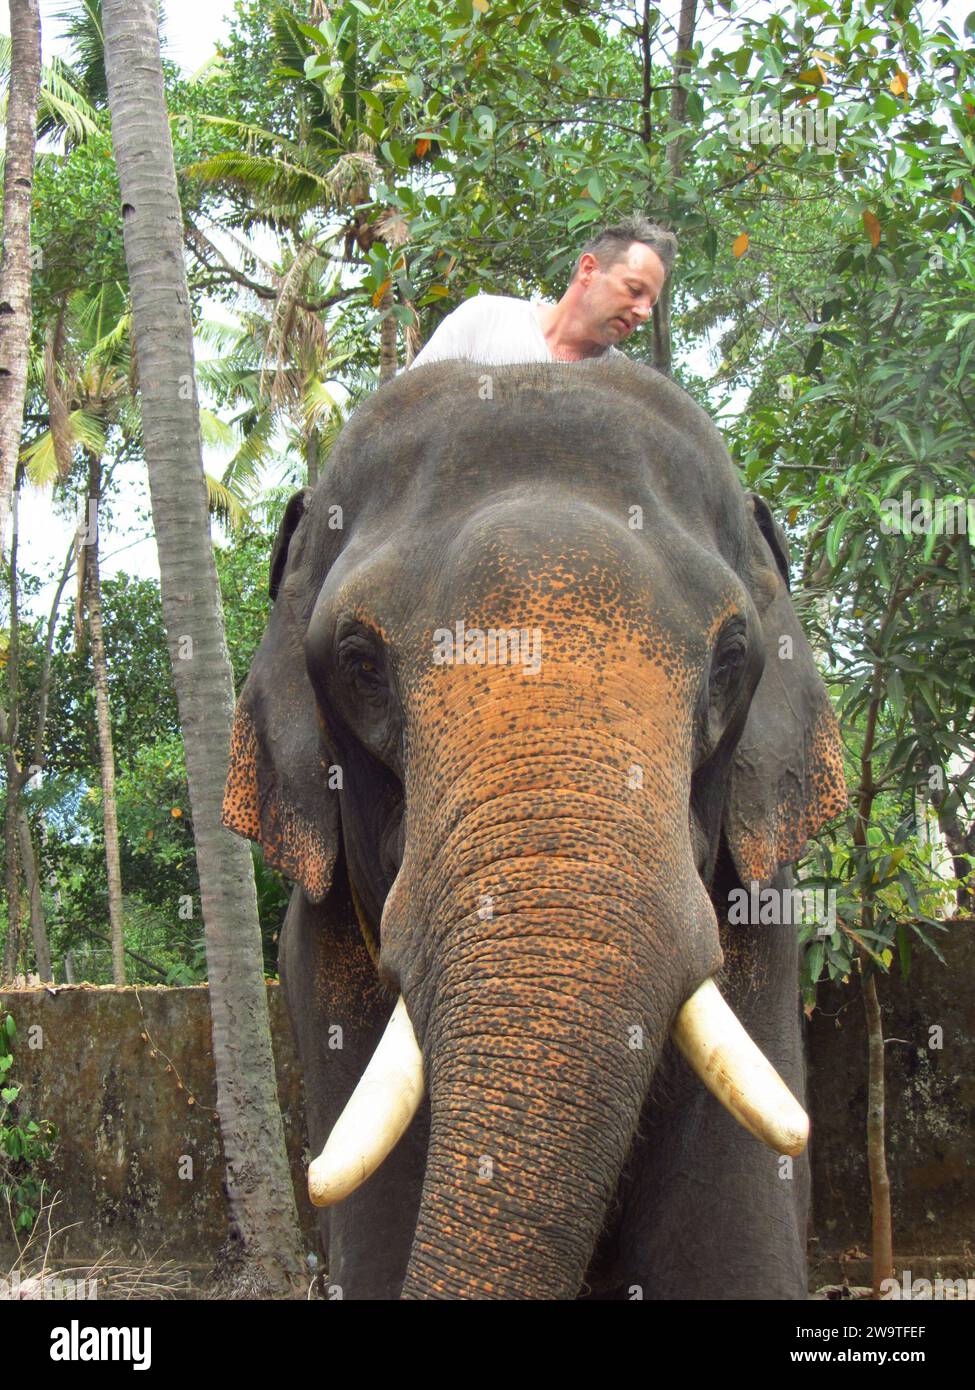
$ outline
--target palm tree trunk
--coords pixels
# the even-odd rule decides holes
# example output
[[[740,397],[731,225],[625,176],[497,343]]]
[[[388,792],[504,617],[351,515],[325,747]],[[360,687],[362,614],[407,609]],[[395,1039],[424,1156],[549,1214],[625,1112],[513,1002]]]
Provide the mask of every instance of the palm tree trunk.
[[[317,484],[319,475],[319,440],[317,428],[312,425],[306,437],[306,451],[307,487],[313,487]]]
[[[182,249],[182,214],[178,198],[159,47],[155,0],[104,0],[102,9],[113,142],[120,183],[125,249],[132,299],[134,334],[140,370],[143,429],[160,566],[162,600],[185,747],[207,949],[218,1108],[227,1166],[232,1219],[244,1262],[241,1278],[248,1291],[283,1296],[296,1293],[303,1282],[300,1236],[276,1088],[252,862],[248,845],[220,826],[221,803],[228,762],[234,694],[209,527],[193,363],[192,328]]]
[[[389,284],[384,292],[379,307],[387,314],[381,324],[380,355],[380,368],[379,377],[380,383],[395,377],[398,364],[397,333],[397,319],[390,311],[394,303],[394,293],[392,284]]]
[[[6,125],[3,207],[3,255],[0,270],[0,555],[6,554],[6,533],[21,436],[31,324],[31,283],[30,222],[32,199],[36,117],[41,65],[41,32],[38,0],[10,0],[11,76]]]
[[[85,450],[88,463],[88,517],[95,517],[95,523],[79,551],[79,565],[84,563],[84,594],[87,610],[95,691],[101,778],[113,981],[116,986],[125,985],[124,920],[115,781],[115,768],[106,657],[103,632],[98,549],[98,523],[101,483],[101,461],[95,453]]]
[[[39,0],[10,0],[11,70],[18,78],[10,84],[6,117],[3,204],[3,244],[0,271],[0,556],[6,555],[6,535],[20,446],[31,323],[30,307],[31,285],[30,238],[36,116],[41,69]],[[19,948],[21,907],[17,826],[21,781],[14,748],[16,737],[16,712],[0,707],[0,735],[6,745],[7,799],[4,835],[5,840],[8,929],[3,960],[3,979],[10,979],[16,971]]]

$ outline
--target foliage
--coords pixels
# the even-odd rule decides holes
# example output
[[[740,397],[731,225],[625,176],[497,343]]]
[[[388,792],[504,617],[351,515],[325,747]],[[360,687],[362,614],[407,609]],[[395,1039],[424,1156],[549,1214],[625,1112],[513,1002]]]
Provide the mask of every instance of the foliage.
[[[25,1100],[21,1098],[23,1087],[18,1085],[11,1074],[15,1064],[14,1049],[17,1033],[15,1022],[10,1013],[0,1014],[0,1196],[9,1210],[16,1237],[29,1237],[43,1200],[47,1184],[35,1171],[35,1165],[43,1164],[52,1157],[57,1134],[50,1121],[37,1121],[31,1117]]]
[[[332,8],[238,0],[229,36],[204,72],[189,80],[167,64],[166,78],[181,195],[187,215],[194,317],[213,352],[200,374],[226,424],[204,426],[234,450],[224,479],[248,487],[254,518],[217,555],[235,681],[240,688],[267,618],[267,557],[278,514],[315,453],[324,467],[336,379],[356,397],[374,384],[381,294],[392,284],[399,328],[427,332],[466,294],[559,294],[588,229],[639,209],[676,227],[682,244],[673,293],[678,378],[720,417],[744,482],[767,497],[797,546],[797,603],[841,711],[853,800],[849,815],[821,837],[804,871],[837,891],[841,929],[806,946],[807,974],[849,975],[851,960],[908,968],[910,942],[935,945],[946,892],[918,832],[921,797],[945,825],[971,817],[973,665],[970,627],[971,537],[884,527],[885,504],[904,495],[941,502],[970,492],[974,273],[972,47],[940,16],[921,29],[907,0],[799,0],[756,17],[745,6],[702,7],[690,51],[677,62],[671,30],[652,6],[644,18],[575,0],[454,0],[351,0]],[[106,632],[132,909],[167,969],[166,931],[184,969],[197,925],[173,922],[172,903],[194,887],[188,828],[166,810],[186,805],[175,708],[156,593],[106,582]],[[36,180],[36,343],[70,291],[125,283],[118,198],[104,107],[97,2],[86,0],[77,17],[78,61],[65,75],[103,124],[87,140],[41,156]],[[81,929],[82,902],[98,903],[93,700],[86,657],[71,653],[67,623],[58,632],[44,788],[28,793],[32,817],[44,816],[64,907],[55,935]],[[25,628],[24,676],[33,699],[39,667],[36,637]],[[234,309],[236,328],[205,324],[204,295]],[[27,437],[37,441],[46,427],[44,385],[39,383]],[[224,260],[192,239],[192,226],[223,248]],[[780,138],[790,119],[811,138]],[[627,350],[650,357],[649,333]]]

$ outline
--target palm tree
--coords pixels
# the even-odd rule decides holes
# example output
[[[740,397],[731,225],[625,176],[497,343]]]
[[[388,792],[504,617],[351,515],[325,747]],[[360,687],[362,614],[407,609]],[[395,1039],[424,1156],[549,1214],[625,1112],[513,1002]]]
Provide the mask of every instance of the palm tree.
[[[287,452],[298,456],[306,484],[313,487],[344,421],[343,412],[328,386],[332,374],[352,353],[336,351],[319,316],[304,305],[327,294],[319,281],[327,266],[319,254],[306,245],[285,267],[271,265],[249,245],[244,248],[250,261],[261,267],[276,296],[267,313],[261,305],[238,313],[238,326],[205,320],[196,336],[217,350],[216,358],[197,362],[198,380],[222,403],[238,411],[232,422],[243,438],[223,476],[224,484],[242,489],[255,481],[258,467],[273,457],[275,436],[284,432]]]
[[[108,431],[113,424],[134,434],[129,381],[132,367],[128,347],[128,319],[121,285],[105,285],[91,298],[77,292],[63,308],[47,341],[44,366],[51,428],[25,455],[35,482],[46,481],[48,457],[52,454],[61,480],[69,475],[78,444],[86,464],[87,528],[76,539],[78,594],[76,633],[80,638],[83,613],[87,611],[96,703],[113,979],[115,985],[125,985],[124,913],[115,786],[115,763],[99,572],[99,524],[103,485],[102,462]]]
[[[358,46],[359,13],[352,5],[345,8],[340,19],[341,43],[327,15],[321,29],[301,24],[296,15],[280,5],[270,11],[277,72],[294,90],[297,132],[294,138],[231,118],[209,116],[201,118],[227,131],[236,146],[191,165],[185,173],[244,195],[249,203],[240,220],[247,226],[262,222],[280,233],[288,230],[298,250],[295,261],[321,254],[321,249],[304,241],[303,224],[308,215],[344,218],[337,235],[344,243],[343,261],[353,262],[356,252],[366,256],[378,242],[396,253],[409,237],[405,219],[393,209],[374,210],[370,188],[382,175],[374,153],[375,142],[366,129],[365,63]],[[397,322],[411,318],[412,306],[396,306],[394,276],[389,274],[372,296],[372,307],[380,310],[380,382],[397,373]],[[191,229],[190,244],[200,251],[198,229]],[[366,94],[376,102],[382,81]],[[401,252],[395,260],[396,271],[406,265]]]
[[[191,316],[182,252],[182,223],[165,98],[155,0],[103,0],[102,12],[112,134],[124,213],[123,226],[140,375],[143,429],[160,566],[163,613],[170,646],[184,742],[206,937],[218,1109],[228,1170],[228,1195],[250,1290],[286,1296],[300,1289],[302,1271],[297,1216],[277,1098],[252,862],[248,847],[220,825],[221,804],[229,751],[234,692],[223,627],[218,583],[208,526],[193,361]]]
[[[31,285],[30,224],[35,148],[35,126],[41,63],[40,18],[37,0],[10,0],[10,53],[16,60],[19,80],[7,103],[4,160],[2,264],[0,270],[0,372],[0,559],[6,555],[8,517],[18,464],[31,330]],[[17,710],[0,705],[0,739],[4,743],[7,774],[5,835],[8,930],[5,968],[12,952],[16,954],[20,912],[20,888],[17,828],[21,811],[19,800],[21,785],[15,747],[17,735]],[[11,656],[16,654],[16,538],[11,538]]]
[[[34,362],[35,386],[46,395],[50,425],[23,453],[28,477],[37,487],[67,482],[79,453],[84,467],[87,523],[76,544],[77,570],[76,640],[79,646],[87,637],[90,646],[96,705],[113,977],[115,985],[125,984],[124,910],[115,788],[115,764],[107,662],[103,635],[99,556],[103,494],[118,465],[141,450],[141,425],[133,391],[135,372],[130,345],[131,319],[123,286],[106,282],[92,293],[79,290],[64,303],[46,341],[42,364]],[[244,511],[233,491],[208,475],[209,506],[235,525]],[[105,471],[104,459],[112,432],[122,441],[114,463]]]
[[[19,77],[7,104],[4,162],[3,253],[0,268],[0,302],[5,310],[0,316],[0,556],[5,555],[7,523],[20,443],[31,326],[31,285],[30,224],[35,148],[35,126],[41,67],[41,36],[38,0],[10,0],[10,62],[15,61]]]

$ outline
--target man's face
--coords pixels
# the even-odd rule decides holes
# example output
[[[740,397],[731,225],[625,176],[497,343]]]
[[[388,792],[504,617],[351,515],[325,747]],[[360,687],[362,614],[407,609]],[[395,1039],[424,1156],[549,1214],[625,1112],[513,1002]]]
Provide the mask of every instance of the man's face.
[[[605,346],[616,346],[648,319],[663,287],[666,276],[664,265],[656,253],[643,243],[633,242],[620,260],[603,270],[596,258],[589,254],[582,256],[579,271],[584,287],[583,305],[586,323],[593,340]]]

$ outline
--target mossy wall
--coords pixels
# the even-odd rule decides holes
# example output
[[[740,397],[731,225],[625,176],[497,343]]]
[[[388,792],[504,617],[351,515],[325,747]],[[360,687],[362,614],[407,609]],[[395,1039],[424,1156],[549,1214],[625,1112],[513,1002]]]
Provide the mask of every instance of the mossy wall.
[[[54,1121],[60,1140],[48,1177],[62,1196],[52,1225],[72,1227],[58,1238],[52,1254],[83,1263],[113,1250],[118,1258],[135,1260],[144,1254],[191,1264],[209,1263],[228,1234],[223,1153],[217,1116],[207,987],[96,987],[80,985],[0,992],[0,1011],[12,1012],[18,1029],[12,1078],[23,1087],[22,1098],[36,1118]],[[306,1196],[303,1173],[303,1113],[300,1078],[283,998],[273,983],[268,991],[279,1095],[299,1207],[309,1250],[317,1249],[314,1212]],[[9,1235],[0,1222],[0,1265],[11,1252]]]

